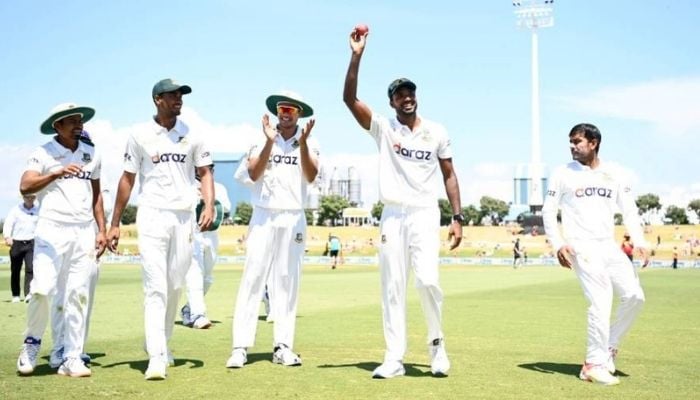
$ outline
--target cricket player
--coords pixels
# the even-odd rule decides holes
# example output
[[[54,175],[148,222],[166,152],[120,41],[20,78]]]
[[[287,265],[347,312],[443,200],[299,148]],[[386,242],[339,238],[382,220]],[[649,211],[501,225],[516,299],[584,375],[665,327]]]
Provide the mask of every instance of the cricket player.
[[[550,184],[542,211],[545,231],[561,265],[566,268],[573,268],[580,282],[584,295],[589,303],[588,314],[588,336],[585,362],[580,373],[580,379],[606,385],[616,385],[620,380],[613,375],[616,369],[614,363],[621,340],[630,328],[641,310],[645,297],[633,265],[617,244],[614,235],[614,215],[618,210],[622,213],[625,225],[643,259],[643,268],[648,264],[648,245],[644,238],[638,213],[630,188],[613,165],[602,161],[598,156],[602,137],[600,131],[594,125],[583,123],[573,127],[569,134],[570,150],[574,161],[555,170],[550,179]],[[615,292],[621,297],[615,322],[610,325],[611,311]],[[557,225],[557,210],[561,210],[562,232]]]
[[[171,79],[163,79],[155,84],[152,90],[152,98],[157,110],[147,130],[133,133],[128,140],[124,157],[124,171],[119,181],[111,224],[107,239],[110,250],[116,253],[120,234],[120,220],[134,186],[136,174],[140,176],[140,189],[137,216],[138,244],[143,266],[143,276],[146,349],[149,356],[149,363],[145,375],[145,380],[161,380],[166,378],[166,367],[175,363],[167,345],[172,335],[177,308],[186,273],[191,263],[194,231],[194,210],[198,201],[195,189],[195,167],[201,178],[201,193],[204,206],[197,222],[200,230],[207,230],[212,223],[214,212],[213,175],[209,167],[212,163],[211,153],[204,143],[203,136],[194,131],[178,118],[183,104],[183,96],[192,92],[190,86],[177,83]]]
[[[207,310],[204,298],[213,283],[213,269],[217,259],[218,241],[218,223],[214,223],[210,230],[202,232],[196,229],[194,235],[194,245],[192,261],[186,276],[186,293],[188,301],[182,308],[181,312],[183,325],[197,329],[208,329],[212,324],[207,315]],[[217,213],[215,221],[221,222],[224,213],[229,213],[231,209],[231,204],[225,187],[218,182],[214,182],[215,200],[217,207]],[[199,183],[200,179],[197,174],[196,178]],[[198,194],[201,188],[197,188]]]
[[[306,238],[306,222],[304,207],[306,199],[307,185],[313,182],[318,174],[319,158],[319,146],[310,134],[316,120],[310,119],[303,130],[298,124],[298,119],[313,116],[313,109],[294,93],[268,96],[266,103],[268,110],[279,119],[276,128],[271,125],[267,113],[262,120],[264,139],[252,147],[248,153],[248,175],[255,183],[251,191],[251,199],[254,208],[249,227],[246,260],[235,306],[232,331],[233,337],[233,350],[226,364],[227,368],[241,368],[247,361],[247,349],[254,345],[256,332],[259,303],[268,277],[271,284],[270,312],[274,317],[272,362],[288,366],[302,365],[301,358],[293,352],[299,283]]]
[[[38,219],[39,205],[35,203],[36,197],[35,193],[22,196],[24,201],[11,209],[4,221],[2,234],[6,245],[10,246],[10,264],[11,276],[10,281],[11,285],[12,303],[18,303],[21,301],[20,296],[20,286],[22,263],[25,267],[24,288],[25,302],[29,302],[31,298],[30,289],[30,283],[33,277],[34,234]]]
[[[51,298],[59,292],[61,301],[56,306],[63,311],[52,315],[62,320],[55,325],[62,331],[54,332],[54,336],[63,338],[63,352],[58,374],[73,377],[91,376],[91,371],[79,357],[83,352],[87,314],[87,305],[90,295],[89,286],[90,278],[97,267],[96,260],[104,251],[106,243],[104,214],[100,185],[101,160],[94,148],[79,141],[84,124],[94,116],[94,109],[66,103],[55,107],[39,129],[45,134],[57,134],[53,139],[39,148],[30,156],[27,167],[21,178],[20,189],[22,194],[37,193],[41,205],[35,235],[34,268],[35,274],[30,287],[32,296],[27,313],[26,338],[17,362],[17,370],[22,375],[33,374],[41,344],[41,340],[49,319]]]
[[[440,125],[424,118],[417,113],[416,84],[404,78],[394,80],[388,88],[389,105],[396,111],[396,117],[391,120],[375,113],[364,103],[357,99],[359,65],[366,45],[367,33],[360,35],[354,29],[350,36],[351,58],[345,81],[343,99],[357,121],[375,141],[379,152],[379,169],[378,174],[380,199],[384,204],[380,226],[379,254],[382,288],[383,321],[386,350],[383,363],[373,371],[373,378],[391,378],[405,374],[403,359],[407,348],[406,317],[406,290],[410,269],[415,272],[415,282],[422,304],[428,328],[428,348],[431,359],[431,373],[435,376],[447,376],[450,366],[446,351],[441,323],[442,291],[439,285],[438,259],[440,246],[438,198],[442,179],[454,216],[449,231],[452,250],[461,242],[463,221],[458,180],[452,164],[452,151],[446,130]]]

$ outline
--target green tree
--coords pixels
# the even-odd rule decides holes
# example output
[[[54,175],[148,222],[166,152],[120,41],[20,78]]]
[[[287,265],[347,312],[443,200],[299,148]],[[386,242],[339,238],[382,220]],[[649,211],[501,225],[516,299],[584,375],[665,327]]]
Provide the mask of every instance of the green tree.
[[[312,209],[305,209],[305,217],[307,222],[307,226],[310,226],[314,224],[313,211]]]
[[[440,212],[440,225],[443,226],[451,224],[453,215],[452,209],[450,204],[447,199],[439,199],[438,204]]]
[[[639,210],[639,214],[643,217],[645,223],[648,224],[649,222],[649,215],[653,210],[658,211],[661,209],[662,205],[657,195],[650,193],[639,196],[636,201],[636,204]]]
[[[239,202],[236,207],[233,219],[236,224],[244,225],[248,225],[252,216],[253,208],[251,204],[246,202]]]
[[[680,207],[673,205],[669,205],[666,210],[665,217],[670,220],[671,223],[675,225],[687,225],[689,222],[687,217],[686,210]]]
[[[376,220],[380,220],[384,205],[381,201],[376,201],[378,202],[373,205],[371,212],[372,217],[376,219]]]
[[[121,217],[121,224],[125,225],[129,225],[135,223],[136,219],[137,210],[137,206],[129,204],[128,204],[124,210]]]
[[[497,199],[487,196],[483,196],[480,200],[481,217],[489,217],[494,224],[500,223],[504,217],[508,214],[510,208],[509,204],[502,200]]]
[[[690,202],[687,207],[688,209],[689,210],[694,212],[699,219],[700,217],[700,199],[695,199]]]
[[[318,216],[318,221],[319,225],[329,221],[332,226],[336,226],[336,221],[341,218],[343,209],[348,208],[350,205],[347,199],[339,195],[330,195],[326,196],[321,196],[319,203]]]
[[[465,225],[480,225],[480,219],[481,215],[480,211],[475,205],[471,205],[462,208],[462,213],[465,217]]]
[[[623,223],[623,217],[621,213],[615,213],[614,216],[614,221],[615,225],[622,225]]]

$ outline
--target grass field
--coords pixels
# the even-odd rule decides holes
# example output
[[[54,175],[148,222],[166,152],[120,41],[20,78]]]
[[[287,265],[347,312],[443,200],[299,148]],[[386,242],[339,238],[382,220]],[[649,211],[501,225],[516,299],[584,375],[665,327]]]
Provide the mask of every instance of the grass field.
[[[72,379],[59,376],[46,365],[51,338],[48,331],[35,377],[18,377],[14,369],[24,327],[26,305],[8,303],[9,294],[1,296],[0,307],[4,327],[0,332],[0,399],[79,398],[215,399],[220,398],[253,399],[277,398],[306,399],[500,399],[507,398],[558,399],[562,398],[667,399],[696,398],[699,389],[697,365],[700,360],[700,270],[643,270],[642,279],[648,299],[640,319],[625,342],[618,362],[622,384],[616,387],[602,387],[579,381],[577,377],[585,346],[585,302],[572,272],[555,267],[530,267],[518,270],[502,267],[443,267],[441,278],[445,294],[444,327],[452,368],[449,378],[431,378],[425,342],[425,326],[415,290],[409,286],[409,351],[406,357],[407,376],[385,381],[370,379],[370,374],[384,356],[379,297],[379,277],[376,267],[349,267],[333,271],[320,266],[305,267],[302,280],[295,349],[301,354],[305,365],[294,369],[271,364],[271,324],[259,321],[257,346],[249,351],[249,365],[237,371],[224,368],[231,346],[231,316],[242,267],[221,265],[215,272],[216,281],[208,296],[209,315],[216,323],[211,330],[197,331],[177,325],[171,345],[177,362],[164,382],[147,382],[142,378],[148,360],[143,350],[143,322],[140,268],[134,265],[103,265],[87,351],[94,358],[92,378]],[[9,273],[4,267],[0,272],[0,287],[9,288]]]

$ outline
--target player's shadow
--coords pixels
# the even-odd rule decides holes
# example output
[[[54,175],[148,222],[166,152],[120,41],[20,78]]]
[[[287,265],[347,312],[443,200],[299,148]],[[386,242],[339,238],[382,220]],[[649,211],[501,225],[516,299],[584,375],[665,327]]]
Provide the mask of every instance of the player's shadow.
[[[222,323],[222,321],[216,320],[211,320],[209,321],[213,324],[212,325],[209,329],[217,325],[223,324]],[[188,328],[191,328],[191,326],[185,326],[181,320],[173,322],[175,325]]]
[[[127,365],[132,369],[145,373],[148,366],[148,360],[138,360],[136,361],[126,361],[104,365],[103,364],[102,368],[112,368]],[[204,362],[200,360],[194,359],[178,358],[174,358],[174,367],[178,367],[183,366],[187,364],[191,364],[189,368],[200,368],[204,366]]]
[[[358,362],[360,363],[342,364],[323,364],[318,366],[318,368],[358,368],[370,372],[374,371],[380,364],[376,362]],[[406,372],[406,376],[417,377],[432,376],[429,365],[412,363],[405,363],[404,366]]]
[[[581,364],[556,363],[550,362],[537,362],[533,363],[521,364],[518,367],[531,370],[537,372],[549,374],[553,374],[557,373],[567,375],[578,376],[581,369]],[[623,372],[618,370],[615,375],[622,377],[627,377],[628,375]]]
[[[107,355],[104,353],[88,353],[88,356],[89,354],[91,360],[89,364],[88,365],[89,367],[96,366],[100,366],[102,365],[94,360],[99,359]],[[51,356],[47,355],[43,357],[40,357],[48,362]]]
[[[253,364],[253,363],[266,361],[267,362],[271,362],[273,354],[270,352],[266,352],[268,353],[248,353],[247,356],[247,360],[246,364]]]

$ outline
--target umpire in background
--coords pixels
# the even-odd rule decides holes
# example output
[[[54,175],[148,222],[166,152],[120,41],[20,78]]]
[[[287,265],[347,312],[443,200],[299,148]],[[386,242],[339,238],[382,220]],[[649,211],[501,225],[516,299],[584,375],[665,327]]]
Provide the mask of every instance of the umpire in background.
[[[23,195],[23,203],[12,208],[5,221],[3,227],[3,234],[6,245],[10,246],[11,272],[11,283],[12,303],[18,303],[21,301],[20,296],[20,279],[22,264],[24,261],[25,267],[25,272],[24,289],[25,301],[29,302],[31,295],[29,290],[33,275],[34,234],[38,218],[38,207],[35,202],[36,198],[35,194]]]

